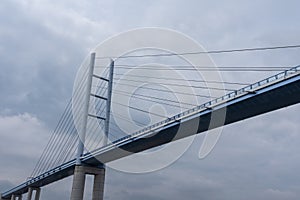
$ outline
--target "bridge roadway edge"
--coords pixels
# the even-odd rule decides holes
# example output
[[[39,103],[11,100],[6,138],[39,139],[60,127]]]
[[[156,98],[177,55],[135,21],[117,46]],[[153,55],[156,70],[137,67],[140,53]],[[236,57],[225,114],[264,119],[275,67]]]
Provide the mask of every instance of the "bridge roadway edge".
[[[227,113],[224,126],[226,125],[268,112],[296,104],[300,102],[300,76],[299,74],[297,80],[278,87],[273,88],[271,91],[262,93],[258,90],[256,94],[247,93],[248,98],[241,99],[237,105],[236,102],[239,98],[234,99],[227,102],[227,108],[226,106]],[[93,166],[99,165],[99,160],[104,163],[106,163],[134,153],[143,151],[147,149],[165,144],[169,142],[193,135],[198,133],[193,132],[187,132],[174,136],[180,125],[176,124],[155,134],[151,137],[138,139],[129,143],[125,143],[115,148],[100,154],[95,158],[90,158],[84,161],[85,164]],[[15,194],[22,194],[27,192],[29,187],[41,187],[74,174],[75,164],[73,165],[69,166],[69,167],[31,184],[22,184],[11,190]],[[207,111],[200,115],[198,134],[205,131],[208,129],[211,116],[210,109],[207,109]],[[216,113],[218,112],[222,113],[222,107],[214,107],[211,110]],[[182,122],[181,126],[188,127],[192,119]],[[12,193],[6,192],[6,196],[1,196],[1,199],[10,199]],[[212,128],[216,128],[223,125],[222,123],[220,124],[215,124]],[[120,151],[121,148],[127,151]],[[289,80],[283,80],[284,82]]]

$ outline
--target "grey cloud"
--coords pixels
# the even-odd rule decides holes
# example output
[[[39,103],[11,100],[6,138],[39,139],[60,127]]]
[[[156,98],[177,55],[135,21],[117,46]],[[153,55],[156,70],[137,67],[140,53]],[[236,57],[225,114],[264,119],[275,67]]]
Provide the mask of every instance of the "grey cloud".
[[[0,190],[3,191],[4,191],[10,188],[14,187],[14,184],[10,182],[7,180],[1,180],[0,178]]]
[[[214,150],[208,157],[203,160],[197,160],[197,152],[203,137],[198,137],[188,152],[174,164],[164,169],[154,173],[139,175],[134,175],[112,172],[108,173],[107,184],[106,188],[107,196],[111,199],[118,199],[123,194],[125,199],[137,198],[140,193],[147,197],[154,199],[180,199],[184,198],[189,199],[254,199],[269,199],[283,197],[287,199],[296,199],[299,195],[298,189],[299,185],[297,182],[299,178],[297,171],[299,167],[299,146],[297,142],[300,136],[298,134],[299,127],[296,122],[300,118],[294,117],[299,110],[299,106],[294,106],[248,120],[243,121],[225,128],[221,139]],[[289,119],[289,123],[283,122]],[[130,194],[124,194],[125,190]]]
[[[27,131],[34,135],[23,138],[20,145],[36,145],[31,138],[37,135],[37,131],[43,131],[43,135],[47,136],[48,127],[54,127],[57,119],[71,93],[73,81],[77,68],[90,49],[110,35],[132,28],[143,26],[157,26],[171,28],[181,31],[196,39],[208,49],[221,49],[282,44],[297,42],[300,29],[297,27],[299,16],[297,9],[299,5],[298,1],[289,1],[279,2],[269,1],[153,1],[145,3],[145,1],[73,1],[69,0],[59,1],[13,1],[3,0],[0,6],[0,64],[1,68],[0,79],[0,111],[1,115],[10,117],[27,112],[46,125],[42,127],[30,121],[32,126],[27,126]],[[299,175],[298,171],[299,167],[299,105],[298,105],[225,127],[220,141],[212,153],[205,160],[198,160],[197,156],[203,136],[198,136],[195,142],[182,158],[167,168],[154,173],[139,175],[125,174],[108,169],[106,192],[107,199],[244,199],[286,199],[293,200],[300,196]],[[0,191],[10,188],[24,179],[34,164],[31,156],[23,156],[27,151],[1,151]],[[275,65],[284,64],[293,65],[298,63],[298,51],[283,51],[263,54],[223,55],[212,57],[218,65]],[[69,199],[71,184],[71,177],[43,188],[42,199]],[[245,82],[251,82],[267,76],[271,73],[251,74],[235,74],[223,73],[224,79]],[[12,141],[6,137],[7,131],[2,130],[1,145]],[[9,131],[13,138],[18,137],[13,128]],[[18,126],[23,123],[17,120],[13,126]]]

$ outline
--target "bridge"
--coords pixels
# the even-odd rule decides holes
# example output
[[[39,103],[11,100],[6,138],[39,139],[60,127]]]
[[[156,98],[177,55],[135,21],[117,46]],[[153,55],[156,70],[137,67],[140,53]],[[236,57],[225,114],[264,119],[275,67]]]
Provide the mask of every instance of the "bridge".
[[[109,139],[112,131],[109,128],[113,85],[113,79],[115,64],[113,60],[108,67],[108,77],[100,76],[94,73],[96,55],[92,53],[90,59],[89,65],[84,80],[79,84],[79,88],[85,87],[84,101],[80,109],[82,114],[80,119],[84,122],[79,131],[74,122],[76,120],[70,111],[76,102],[70,102],[45,150],[42,155],[31,177],[21,184],[1,194],[1,199],[22,199],[23,194],[28,193],[27,200],[31,200],[34,193],[35,199],[38,200],[40,195],[40,191],[42,187],[62,179],[73,175],[73,184],[71,196],[71,200],[82,200],[84,191],[85,177],[86,174],[94,175],[93,200],[98,200],[103,199],[103,195],[105,178],[105,164],[118,159],[187,137],[253,117],[269,112],[299,103],[300,101],[300,66],[294,67],[257,82],[227,93],[226,95],[218,97],[184,111],[124,136],[113,139]],[[86,143],[90,142],[85,135],[89,132],[88,125],[88,120],[101,120],[103,123],[105,138],[102,142],[90,151],[85,150]],[[89,102],[92,97],[105,102],[102,110],[106,113],[104,117],[98,113],[94,114],[89,112]],[[101,94],[97,94],[91,93],[93,79],[102,80],[107,86],[107,90]],[[218,119],[224,119],[211,122],[213,116]],[[69,132],[71,134],[58,134],[60,131],[65,132]],[[193,128],[196,122],[198,129]],[[66,123],[69,127],[64,127]],[[53,151],[57,151],[56,155]]]

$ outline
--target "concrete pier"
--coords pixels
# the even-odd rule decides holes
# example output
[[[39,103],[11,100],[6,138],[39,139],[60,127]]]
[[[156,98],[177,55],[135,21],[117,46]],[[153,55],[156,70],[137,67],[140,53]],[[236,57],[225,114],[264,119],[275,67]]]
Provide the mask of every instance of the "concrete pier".
[[[32,200],[33,193],[35,190],[35,195],[34,200],[39,200],[40,198],[40,193],[41,189],[39,188],[35,188],[29,187],[28,192],[27,200]]]
[[[11,197],[11,200],[22,200],[22,195],[13,194]]]
[[[94,175],[94,179],[92,195],[92,200],[103,200],[104,194],[105,171],[105,166],[98,167],[82,166],[75,166],[71,196],[70,200],[83,200],[84,194],[84,189],[85,185],[86,175]]]
[[[94,175],[93,191],[92,196],[92,200],[103,200],[104,196],[104,191],[105,175],[105,168],[101,168],[103,169],[98,169],[97,174]]]
[[[71,200],[83,200],[84,193],[85,181],[85,168],[82,166],[75,166],[75,168],[73,180],[71,195]]]

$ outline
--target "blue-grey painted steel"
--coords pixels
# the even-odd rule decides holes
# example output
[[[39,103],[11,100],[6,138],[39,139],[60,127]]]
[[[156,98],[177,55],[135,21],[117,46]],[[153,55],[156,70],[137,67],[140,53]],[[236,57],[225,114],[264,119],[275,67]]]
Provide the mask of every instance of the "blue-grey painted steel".
[[[225,123],[218,126],[225,125],[278,109],[284,107],[295,104],[300,102],[300,65],[258,82],[201,105],[145,128],[130,135],[117,140],[112,143],[90,153],[85,154],[81,159],[82,163],[93,165],[98,165],[100,160],[104,163],[112,161],[139,151],[154,147],[169,142],[172,137],[172,132],[178,126],[196,118],[200,118],[198,133],[208,130],[207,120],[209,121],[211,113],[224,109],[226,106],[227,112]],[[21,194],[27,192],[28,187],[41,187],[71,175],[73,174],[76,161],[76,158],[64,164],[27,181],[20,185],[2,194],[2,198],[10,198],[12,194]],[[128,150],[129,154],[124,154],[125,151],[118,151],[119,148]],[[196,133],[186,133],[182,137],[187,137]]]

